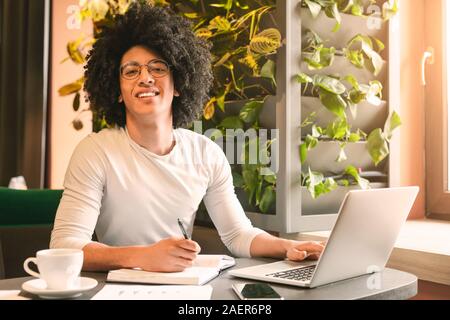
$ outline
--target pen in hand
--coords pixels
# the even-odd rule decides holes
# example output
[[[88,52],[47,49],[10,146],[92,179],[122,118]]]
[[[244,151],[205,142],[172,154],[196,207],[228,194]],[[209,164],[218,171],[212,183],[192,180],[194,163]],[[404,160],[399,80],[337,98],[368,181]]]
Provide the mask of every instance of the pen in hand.
[[[178,217],[177,221],[178,221],[179,228],[180,226],[181,232],[182,232],[185,239],[189,239],[189,238],[185,229],[180,219]]]

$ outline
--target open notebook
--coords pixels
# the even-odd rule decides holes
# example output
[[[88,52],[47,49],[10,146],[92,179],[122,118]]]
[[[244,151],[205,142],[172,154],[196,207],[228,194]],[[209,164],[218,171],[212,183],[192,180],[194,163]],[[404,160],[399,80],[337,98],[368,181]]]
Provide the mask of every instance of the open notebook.
[[[202,285],[214,278],[217,277],[220,271],[235,265],[235,259],[226,255],[198,255],[192,267],[187,268],[181,272],[166,273],[164,272],[154,272],[144,271],[137,269],[122,269],[110,271],[107,278],[107,282],[124,282],[137,283],[160,284],[175,284],[198,285]]]

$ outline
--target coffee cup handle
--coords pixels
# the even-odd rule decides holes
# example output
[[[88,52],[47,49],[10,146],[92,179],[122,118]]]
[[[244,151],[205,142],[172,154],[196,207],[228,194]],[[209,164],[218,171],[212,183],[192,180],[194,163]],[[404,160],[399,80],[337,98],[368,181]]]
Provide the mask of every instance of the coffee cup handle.
[[[37,259],[33,257],[29,257],[31,258],[27,258],[24,263],[23,266],[26,272],[32,276],[39,278],[41,277],[40,274],[30,269],[28,265],[31,261],[32,262],[37,265]]]

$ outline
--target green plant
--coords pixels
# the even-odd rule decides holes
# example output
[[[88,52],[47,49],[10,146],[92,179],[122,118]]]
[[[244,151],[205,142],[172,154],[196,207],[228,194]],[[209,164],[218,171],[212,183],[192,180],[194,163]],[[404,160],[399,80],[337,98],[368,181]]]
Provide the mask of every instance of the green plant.
[[[367,150],[374,164],[378,166],[389,154],[389,145],[394,130],[401,125],[400,117],[394,112],[389,116],[384,129],[378,128],[367,134],[361,130],[357,129],[353,131],[348,122],[347,115],[347,109],[354,119],[357,115],[357,105],[365,101],[375,105],[381,105],[383,85],[375,79],[367,84],[360,84],[354,75],[345,76],[316,74],[315,71],[332,66],[336,56],[344,57],[357,68],[369,70],[375,77],[379,75],[385,64],[380,54],[385,48],[384,44],[377,38],[361,34],[355,34],[342,48],[328,47],[319,35],[313,30],[306,30],[305,44],[302,50],[303,61],[307,64],[310,73],[300,73],[296,78],[298,82],[302,84],[303,95],[317,97],[323,106],[336,116],[335,120],[324,127],[317,126],[315,119],[315,114],[311,114],[301,125],[302,130],[308,128],[309,133],[303,136],[300,148],[300,160],[304,165],[309,151],[317,146],[320,141],[335,141],[339,143],[340,149],[335,161],[339,163],[348,159],[344,149],[348,143],[365,142]],[[350,165],[343,174],[336,176],[326,176],[322,173],[313,171],[309,168],[301,174],[302,186],[307,188],[313,198],[329,193],[339,186],[358,185],[362,188],[369,188],[369,181],[360,177],[360,171]],[[342,13],[350,14],[367,18],[364,14],[365,9],[362,2],[358,0],[303,0],[301,5],[309,10],[313,18],[317,18],[322,11],[329,17],[335,19],[336,23],[332,32],[339,31],[342,20]],[[391,18],[398,10],[397,0],[390,0],[383,3],[382,16],[385,21]],[[373,5],[376,1],[370,1]]]
[[[380,82],[375,80],[370,82],[369,84],[360,84],[353,75],[347,75],[342,80],[346,81],[352,88],[348,89],[338,76],[333,76],[321,75],[317,74],[310,76],[304,73],[301,73],[296,76],[296,80],[304,86],[303,91],[306,93],[311,86],[310,93],[313,96],[318,96],[322,104],[330,111],[341,118],[346,118],[346,110],[348,106],[355,118],[357,110],[356,106],[363,101],[367,101],[372,104],[377,105],[381,103],[383,85]]]
[[[254,137],[244,144],[242,147],[241,156],[242,154],[241,162],[244,163],[240,166],[235,165],[233,169],[234,187],[242,188],[248,193],[248,203],[257,206],[262,213],[267,213],[271,206],[275,201],[276,196],[275,194],[277,178],[276,174],[272,171],[268,165],[270,158],[270,147],[274,140],[269,140],[262,144],[258,137]],[[254,159],[256,163],[252,163],[250,156],[250,150],[255,150],[257,155],[257,159]]]
[[[322,195],[326,194],[335,190],[338,186],[342,186],[346,187],[354,185],[358,185],[362,189],[369,189],[369,181],[361,177],[360,172],[353,166],[348,166],[342,174],[333,176],[325,177],[322,173],[313,171],[309,167],[307,173],[301,173],[301,182],[302,186],[306,187],[308,191],[311,195],[313,199],[316,199]]]
[[[389,144],[392,138],[393,133],[395,129],[399,127],[402,123],[400,118],[398,114],[393,112],[386,122],[384,129],[383,131],[381,128],[373,130],[369,136],[367,140],[367,147],[374,163],[377,165],[389,155]]]
[[[320,195],[326,194],[336,189],[338,185],[337,185],[336,181],[332,178],[326,178],[322,173],[316,172],[311,171],[311,168],[308,168],[308,173],[301,173],[301,182],[302,186],[306,187],[309,192],[313,198],[313,199],[317,199]]]
[[[301,163],[304,164],[307,158],[307,152],[316,147],[319,141],[336,141],[340,142],[340,152],[335,162],[341,162],[347,160],[347,156],[345,152],[345,146],[349,143],[353,143],[358,142],[366,138],[368,136],[362,130],[358,129],[354,132],[351,132],[351,128],[346,119],[344,118],[338,118],[327,126],[327,128],[323,128],[314,124],[312,127],[312,133],[307,135],[300,147],[300,155]]]
[[[205,108],[204,119],[214,121],[213,117],[217,109],[224,113],[226,104],[233,101],[263,100],[266,96],[275,94],[276,85],[275,78],[275,66],[274,57],[281,44],[281,36],[278,30],[273,27],[261,30],[261,20],[268,19],[275,6],[274,1],[253,2],[243,5],[236,1],[227,0],[222,3],[210,4],[208,10],[202,9],[203,1],[171,1],[187,17],[192,19],[195,24],[194,30],[198,36],[208,39],[213,45],[211,51],[213,59],[213,67],[215,79],[213,90],[213,96]]]
[[[351,87],[349,90],[340,79],[328,76],[320,75],[315,75],[311,77],[301,72],[297,77],[297,81],[305,86],[304,91],[308,91],[308,86],[312,86],[310,93],[313,95],[318,95],[322,105],[337,116],[337,119],[331,123],[325,128],[315,125],[310,115],[300,127],[304,128],[313,124],[311,129],[312,133],[307,135],[300,146],[300,157],[302,164],[306,161],[308,151],[312,149],[318,144],[319,140],[331,140],[340,142],[340,152],[335,161],[340,162],[347,160],[344,148],[349,143],[355,143],[367,138],[367,145],[368,151],[376,166],[389,155],[389,144],[393,131],[402,124],[400,118],[395,111],[387,121],[384,130],[376,129],[369,134],[368,139],[366,133],[358,129],[353,133],[347,119],[346,111],[349,107],[354,118],[357,112],[356,107],[361,102],[365,101],[378,106],[381,102],[383,85],[378,81],[371,81],[368,85],[364,84],[359,84],[354,76],[350,75],[343,78]]]
[[[309,70],[319,70],[332,65],[334,60],[335,56],[345,56],[348,60],[351,63],[360,69],[365,68],[371,72],[376,76],[379,74],[384,64],[384,62],[380,54],[384,49],[384,44],[378,39],[374,37],[366,36],[362,34],[358,34],[348,41],[347,45],[342,49],[337,49],[333,47],[326,47],[324,42],[317,33],[309,29],[306,34],[306,47],[302,50],[303,60],[307,63]]]
[[[333,63],[335,56],[337,50],[333,47],[325,47],[325,44],[318,34],[311,30],[307,30],[305,37],[306,39],[306,47],[302,51],[303,56],[303,60],[307,63],[310,70],[319,70],[329,66]]]
[[[332,140],[340,142],[340,152],[335,161],[340,162],[347,160],[344,148],[349,143],[357,142],[367,137],[367,135],[359,129],[352,133],[347,120],[346,109],[350,109],[353,117],[356,117],[358,103],[365,101],[375,105],[380,105],[382,96],[382,84],[378,81],[372,81],[368,84],[359,84],[354,75],[349,75],[343,78],[351,87],[349,90],[339,78],[323,75],[314,75],[311,77],[301,72],[297,77],[297,81],[304,85],[304,92],[308,91],[308,86],[312,87],[310,93],[314,96],[318,96],[323,106],[333,113],[338,117],[335,121],[331,123],[325,129],[315,125],[312,126],[312,134],[308,134],[303,142],[300,146],[300,158],[302,163],[306,161],[307,152],[316,146],[319,140]],[[386,157],[386,144],[379,141],[385,135],[370,133],[374,142],[370,144],[369,151],[376,165]],[[379,137],[375,144],[375,137]],[[308,118],[308,125],[311,120]],[[307,126],[302,123],[302,127]]]
[[[345,13],[357,16],[364,16],[364,2],[361,0],[302,0],[302,6],[308,8],[311,14],[316,19],[322,11],[324,12],[327,17],[335,19],[336,21],[335,27],[333,28],[333,32],[340,30],[342,19],[341,13]],[[388,0],[383,3],[382,14],[384,21],[388,20],[398,12],[398,0]],[[370,0],[370,3],[375,4],[377,0]]]
[[[347,160],[347,157],[345,153],[345,146],[349,143],[353,143],[361,141],[367,141],[367,150],[371,157],[374,164],[377,165],[389,155],[389,144],[394,131],[401,125],[401,120],[399,116],[396,112],[393,112],[386,122],[384,130],[379,128],[375,129],[368,135],[358,128],[355,132],[351,132],[351,128],[346,119],[344,118],[339,118],[332,122],[325,129],[315,125],[312,126],[312,133],[307,135],[300,147],[300,158],[303,165],[307,158],[307,152],[316,147],[319,141],[336,141],[340,142],[340,152],[336,159],[336,162],[341,162]],[[302,128],[308,125],[302,124]]]
[[[244,5],[236,1],[224,1],[220,4],[209,4],[212,8],[203,13],[198,5],[189,4],[191,12],[196,12],[191,16],[196,18],[194,29],[198,36],[206,37],[212,44],[213,67],[215,79],[212,97],[205,107],[203,118],[203,127],[216,129],[214,136],[226,136],[226,129],[238,130],[259,129],[259,116],[267,96],[276,94],[275,65],[276,52],[281,45],[281,35],[274,25],[263,30],[261,26],[264,19],[266,23],[272,21],[271,13],[275,8],[275,1],[249,1]],[[256,163],[248,163],[249,146],[257,143],[259,155],[259,138],[255,137],[244,145],[246,150],[241,151],[245,158],[242,165],[233,165],[232,169],[235,187],[242,189],[246,192],[249,204],[256,206],[262,212],[266,214],[275,200],[276,174],[267,174],[269,168],[266,160],[262,161],[258,155]],[[240,101],[242,105],[238,115],[229,115],[226,105]],[[274,141],[269,141],[267,147]],[[271,157],[268,152],[267,159]],[[264,169],[265,174],[260,173]]]
[[[379,53],[384,50],[385,46],[381,41],[373,37],[366,36],[361,34],[358,34],[352,38],[344,49],[344,53],[347,58],[352,64],[361,69],[365,67],[369,70],[376,76],[379,74],[382,69],[384,62]],[[374,48],[374,44],[376,44],[376,49]]]

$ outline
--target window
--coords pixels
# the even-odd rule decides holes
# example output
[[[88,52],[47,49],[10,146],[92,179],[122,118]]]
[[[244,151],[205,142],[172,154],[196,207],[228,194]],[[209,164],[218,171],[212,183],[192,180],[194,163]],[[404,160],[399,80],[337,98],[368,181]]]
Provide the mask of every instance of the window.
[[[443,0],[427,2],[425,15],[426,25],[426,43],[427,47],[423,60],[426,70],[425,76],[426,84],[425,90],[426,140],[427,212],[428,217],[435,218],[450,219],[450,158],[449,154],[450,132],[448,128],[449,121],[450,67],[450,4]]]

